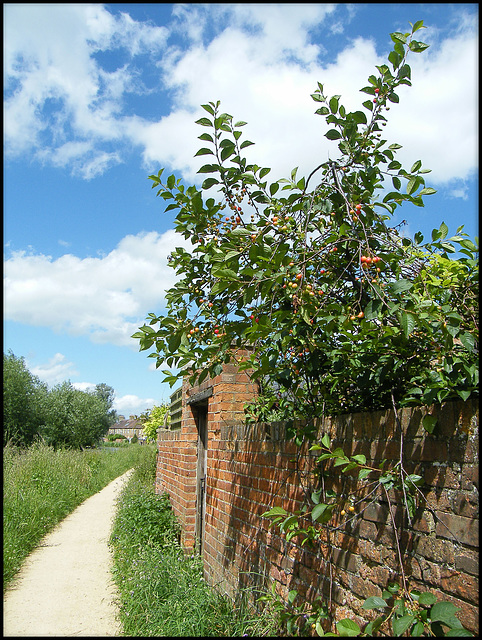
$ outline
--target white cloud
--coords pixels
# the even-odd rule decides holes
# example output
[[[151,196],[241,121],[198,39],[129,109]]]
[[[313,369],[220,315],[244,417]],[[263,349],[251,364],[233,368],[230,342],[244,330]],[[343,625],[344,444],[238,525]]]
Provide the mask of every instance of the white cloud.
[[[5,318],[26,324],[49,327],[58,332],[63,331],[75,335],[88,335],[93,342],[127,345],[137,349],[137,344],[130,336],[144,320],[147,313],[162,306],[164,302],[164,292],[174,284],[176,274],[167,264],[167,257],[175,246],[187,246],[184,239],[171,230],[161,234],[153,232],[127,236],[121,240],[117,247],[105,256],[81,259],[71,254],[64,255],[54,261],[50,256],[22,251],[14,252],[4,264]]]
[[[168,164],[183,172],[186,179],[194,180],[201,161],[193,156],[199,144],[197,137],[203,130],[199,127],[193,128],[192,122],[205,113],[200,110],[199,104],[220,99],[222,110],[231,113],[235,119],[246,120],[245,135],[257,144],[247,152],[248,160],[272,168],[272,178],[286,177],[295,165],[306,175],[315,165],[339,154],[336,144],[330,143],[323,137],[327,129],[324,119],[314,115],[317,105],[309,98],[320,80],[327,95],[341,94],[341,103],[351,110],[359,109],[368,96],[358,91],[385,61],[388,51],[377,50],[374,40],[359,37],[349,42],[333,61],[323,62],[323,40],[307,48],[309,28],[319,24],[323,17],[312,8],[305,18],[296,20],[290,12],[294,5],[277,5],[273,21],[282,30],[277,34],[269,28],[273,5],[233,5],[233,12],[225,27],[209,42],[197,35],[189,48],[163,59],[164,82],[174,93],[174,109],[155,124],[137,123],[145,160],[151,164]],[[404,145],[397,157],[409,167],[420,157],[432,172],[427,179],[437,185],[453,179],[463,180],[471,177],[477,166],[477,34],[473,23],[462,19],[461,26],[453,31],[451,37],[436,42],[424,54],[413,54],[409,60],[412,67],[413,87],[399,89],[401,104],[391,106],[386,134],[389,140]],[[199,15],[201,9],[184,10],[183,15]],[[247,24],[261,27],[247,29]],[[307,9],[303,4],[299,16]],[[284,45],[289,42],[289,51]]]
[[[191,4],[174,5],[169,29],[135,21],[125,13],[114,16],[101,4],[6,5],[5,72],[7,90],[5,104],[5,145],[8,153],[31,153],[44,162],[70,168],[75,175],[88,179],[101,174],[122,160],[127,148],[138,147],[148,167],[168,164],[192,182],[201,163],[193,158],[201,129],[192,123],[201,115],[200,104],[217,100],[237,119],[247,120],[246,136],[257,144],[250,150],[249,159],[272,169],[273,179],[287,175],[295,165],[305,174],[329,156],[337,156],[337,145],[326,142],[324,119],[314,115],[316,106],[309,97],[320,80],[328,95],[341,94],[341,102],[349,109],[359,108],[366,96],[358,92],[377,65],[385,62],[386,54],[372,40],[360,37],[348,41],[334,60],[327,59],[330,38],[352,19],[357,7],[321,3],[309,4]],[[423,54],[413,54],[409,60],[413,70],[413,88],[399,91],[402,104],[392,106],[386,133],[390,140],[404,145],[398,158],[409,165],[419,157],[432,172],[428,179],[435,184],[470,178],[477,166],[477,62],[478,44],[476,18],[460,13],[444,40],[436,29],[421,34],[434,45]],[[124,102],[130,92],[138,98],[154,91],[172,105],[156,120],[127,112]],[[139,54],[151,73],[150,88],[146,87],[136,63]],[[107,69],[100,53],[118,55],[119,67]],[[170,35],[179,37],[172,45]]]
[[[131,415],[139,415],[147,409],[151,409],[155,404],[159,404],[159,402],[152,398],[140,398],[139,396],[127,394],[114,399],[113,407],[117,412],[118,414],[123,415],[127,418]]]
[[[73,363],[68,361],[64,355],[60,353],[56,353],[47,363],[35,366],[27,363],[27,365],[32,374],[37,376],[41,380],[46,383],[51,387],[64,381],[69,379],[74,376],[79,375]]]
[[[84,391],[91,392],[95,390],[96,385],[95,383],[87,382],[76,382],[72,383],[73,388],[80,390],[80,391]]]
[[[6,28],[4,45],[6,89],[5,110],[5,145],[8,153],[17,154],[42,150],[41,158],[48,158],[58,166],[65,166],[71,157],[62,143],[73,142],[67,138],[74,137],[76,144],[82,143],[100,158],[87,160],[88,168],[83,173],[86,179],[109,166],[116,155],[107,158],[104,150],[97,147],[101,141],[123,140],[123,119],[120,115],[121,99],[126,92],[142,90],[134,69],[125,64],[109,73],[95,60],[95,53],[121,48],[129,57],[142,53],[157,53],[164,48],[167,35],[167,29],[133,21],[126,13],[115,17],[101,5],[67,4],[11,4],[4,7]]]

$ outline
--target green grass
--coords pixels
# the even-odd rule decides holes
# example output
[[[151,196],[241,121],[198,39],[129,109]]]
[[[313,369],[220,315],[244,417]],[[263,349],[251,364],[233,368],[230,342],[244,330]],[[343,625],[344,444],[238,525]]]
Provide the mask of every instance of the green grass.
[[[5,446],[3,454],[3,470],[4,496],[3,503],[4,525],[4,590],[20,568],[25,558],[48,532],[87,498],[99,491],[117,477],[147,458],[150,466],[155,458],[155,445],[133,445],[116,451],[100,450],[79,451],[75,450],[57,450],[39,443],[27,449]]]
[[[153,489],[154,469],[145,464],[142,468],[137,468],[119,498],[117,513],[111,538],[114,561],[114,578],[120,593],[120,614],[124,635],[133,637],[174,636],[229,636],[276,635],[273,625],[259,613],[254,613],[246,597],[241,597],[239,603],[235,604],[206,583],[203,577],[202,565],[199,556],[185,556],[179,544],[179,527],[171,509],[167,494],[160,496],[155,494]]]

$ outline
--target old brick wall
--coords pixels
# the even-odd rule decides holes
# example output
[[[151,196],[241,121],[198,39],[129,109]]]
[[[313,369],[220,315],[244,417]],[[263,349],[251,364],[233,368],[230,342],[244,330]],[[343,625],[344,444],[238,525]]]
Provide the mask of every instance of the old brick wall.
[[[273,506],[282,506],[289,512],[304,504],[303,490],[313,487],[316,455],[305,450],[300,451],[286,436],[284,425],[245,425],[241,406],[256,392],[247,377],[228,367],[219,377],[204,383],[201,388],[184,387],[182,429],[177,432],[161,432],[159,440],[157,491],[167,491],[182,525],[185,547],[192,548],[195,542],[196,494],[196,451],[197,431],[192,408],[187,404],[189,397],[210,386],[213,390],[208,406],[208,450],[206,507],[203,552],[206,578],[233,597],[241,586],[275,582],[278,591],[283,597],[293,588],[308,599],[322,593],[336,612],[336,619],[351,617],[362,623],[370,618],[360,607],[366,597],[380,594],[388,581],[400,581],[397,552],[387,496],[377,492],[365,500],[357,493],[353,474],[333,474],[324,478],[325,488],[335,490],[339,496],[356,500],[355,512],[340,516],[341,504],[330,526],[319,527],[323,536],[314,548],[297,545],[295,539],[288,543],[259,516]],[[429,408],[403,409],[399,414],[404,434],[404,463],[406,471],[424,476],[427,505],[418,509],[412,525],[404,527],[400,542],[405,559],[405,572],[411,587],[431,591],[461,608],[460,618],[469,630],[478,633],[478,405],[475,401],[447,403]],[[400,432],[392,410],[324,418],[319,422],[319,435],[329,433],[335,445],[343,447],[347,456],[362,453],[375,465],[384,459],[394,463],[400,459]],[[420,424],[426,411],[438,416],[439,422],[434,436],[427,434]],[[389,494],[398,531],[401,517],[400,496],[392,490]]]

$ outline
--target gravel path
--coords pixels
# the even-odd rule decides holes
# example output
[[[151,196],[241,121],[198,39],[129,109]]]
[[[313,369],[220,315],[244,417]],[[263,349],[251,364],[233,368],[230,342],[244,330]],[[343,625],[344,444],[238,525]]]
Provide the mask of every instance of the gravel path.
[[[129,470],[79,506],[54,529],[27,558],[21,570],[8,589],[4,598],[4,636],[121,636],[120,625],[116,618],[117,610],[115,603],[116,590],[111,573],[112,560],[108,545],[117,498],[123,485],[133,470]]]

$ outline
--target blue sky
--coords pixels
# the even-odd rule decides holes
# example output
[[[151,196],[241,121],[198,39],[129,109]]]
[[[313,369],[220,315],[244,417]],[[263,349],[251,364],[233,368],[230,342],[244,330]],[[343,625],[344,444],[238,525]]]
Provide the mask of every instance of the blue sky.
[[[396,158],[409,168],[419,158],[432,172],[425,177],[438,194],[426,198],[426,208],[402,208],[408,235],[420,230],[426,237],[445,220],[452,235],[462,223],[470,237],[478,236],[478,3],[262,4],[4,4],[4,350],[25,357],[30,370],[52,386],[67,379],[81,389],[103,382],[115,388],[117,410],[123,414],[139,413],[167,399],[172,391],[131,336],[149,312],[163,313],[165,289],[174,283],[174,272],[166,265],[169,252],[183,242],[173,232],[173,213],[165,213],[146,176],[165,167],[189,184],[201,182],[195,172],[205,162],[195,156],[202,130],[193,122],[203,114],[200,104],[220,99],[223,110],[248,123],[244,135],[256,144],[248,149],[250,161],[272,168],[272,180],[288,176],[295,166],[301,177],[337,151],[324,137],[326,126],[310,96],[321,81],[327,95],[341,94],[341,103],[354,111],[367,97],[358,91],[391,51],[389,32],[409,30],[409,22],[423,21],[428,28],[419,32],[419,39],[431,45],[425,53],[411,55],[412,87],[400,90],[400,104],[392,106],[385,138],[403,145]]]

